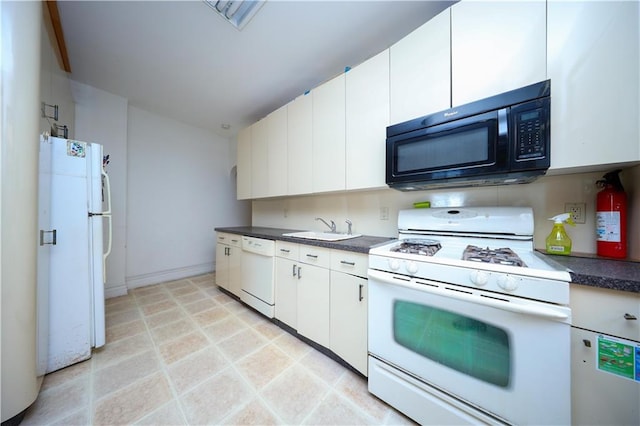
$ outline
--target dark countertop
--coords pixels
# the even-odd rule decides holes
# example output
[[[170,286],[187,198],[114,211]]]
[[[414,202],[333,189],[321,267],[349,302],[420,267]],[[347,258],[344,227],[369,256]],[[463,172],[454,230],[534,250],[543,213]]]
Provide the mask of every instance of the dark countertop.
[[[571,256],[548,255],[543,250],[537,250],[541,253],[563,266],[569,269],[573,285],[582,285],[614,290],[640,293],[640,262],[600,258],[594,255],[587,255],[575,254]],[[368,253],[370,248],[394,239],[396,237],[389,237],[363,236],[351,239],[333,242],[287,237],[281,234],[302,231],[298,230],[263,227],[243,226],[241,227],[216,227],[216,231],[267,239],[285,241],[341,250],[363,253]]]
[[[636,262],[623,260],[607,259],[588,254],[575,254],[570,256],[548,255],[543,253],[554,261],[569,269],[573,284],[589,286],[607,289],[640,293],[640,262]]]
[[[283,236],[284,233],[298,232],[304,230],[298,230],[263,227],[243,226],[241,227],[219,227],[215,228],[216,231],[249,236],[259,238],[284,241],[303,244],[348,251],[362,253],[368,253],[371,247],[393,240],[396,237],[390,237],[364,236],[338,241],[326,241],[296,238]]]

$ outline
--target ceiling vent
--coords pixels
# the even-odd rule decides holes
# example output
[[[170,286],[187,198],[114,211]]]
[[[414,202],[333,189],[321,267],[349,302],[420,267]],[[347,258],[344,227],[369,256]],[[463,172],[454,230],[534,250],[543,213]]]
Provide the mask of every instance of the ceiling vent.
[[[259,11],[266,1],[267,0],[233,0],[227,1],[217,0],[202,0],[214,10],[226,21],[230,23],[239,30],[243,29],[254,15]]]

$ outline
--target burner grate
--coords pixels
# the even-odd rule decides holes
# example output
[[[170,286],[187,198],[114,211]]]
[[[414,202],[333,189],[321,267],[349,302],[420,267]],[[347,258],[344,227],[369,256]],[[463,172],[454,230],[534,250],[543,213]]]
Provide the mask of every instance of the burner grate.
[[[399,245],[395,246],[390,249],[392,252],[396,252],[408,254],[414,254],[426,256],[433,256],[441,248],[441,244],[437,240],[425,239],[407,239],[402,241]]]
[[[463,252],[463,260],[488,263],[498,264],[512,266],[527,267],[527,266],[514,251],[509,248],[504,248],[490,249],[489,247],[483,248],[471,245],[468,245]]]

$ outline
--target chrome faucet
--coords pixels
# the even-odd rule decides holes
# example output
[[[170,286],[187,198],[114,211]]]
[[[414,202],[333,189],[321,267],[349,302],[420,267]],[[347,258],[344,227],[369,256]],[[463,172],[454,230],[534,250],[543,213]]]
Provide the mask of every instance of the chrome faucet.
[[[330,220],[331,224],[327,223],[325,220],[319,217],[315,218],[316,221],[321,221],[328,227],[329,227],[332,233],[336,233],[336,225],[334,221],[332,220]]]
[[[345,222],[346,222],[348,226],[348,230],[347,233],[348,235],[352,235],[352,222],[348,219],[346,219]]]

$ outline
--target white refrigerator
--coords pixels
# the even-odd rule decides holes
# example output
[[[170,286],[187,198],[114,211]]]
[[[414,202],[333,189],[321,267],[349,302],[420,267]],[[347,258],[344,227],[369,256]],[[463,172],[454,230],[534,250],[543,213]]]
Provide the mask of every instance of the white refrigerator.
[[[111,216],[109,179],[104,168],[103,148],[100,144],[64,139],[42,134],[40,142],[38,274],[38,372],[42,375],[90,358],[92,349],[105,345],[105,311],[104,284],[106,280],[105,271],[105,261],[111,250]]]

